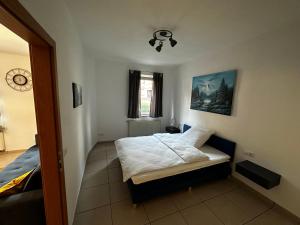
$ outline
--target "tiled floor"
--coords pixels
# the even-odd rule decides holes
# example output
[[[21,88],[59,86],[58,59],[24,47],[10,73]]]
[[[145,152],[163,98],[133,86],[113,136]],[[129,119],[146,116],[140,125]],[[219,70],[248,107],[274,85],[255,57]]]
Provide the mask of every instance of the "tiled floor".
[[[6,166],[10,163],[14,161],[18,156],[22,154],[25,150],[19,150],[15,151],[10,151],[0,152],[0,171]]]
[[[87,163],[81,191],[78,202],[74,225],[238,225],[242,224],[253,225],[297,225],[299,224],[273,204],[258,197],[250,191],[246,190],[239,186],[230,179],[208,183],[197,187],[193,187],[192,191],[185,190],[148,201],[134,208],[131,202],[127,185],[122,182],[122,174],[113,143],[103,143],[97,145],[94,150],[90,153]]]

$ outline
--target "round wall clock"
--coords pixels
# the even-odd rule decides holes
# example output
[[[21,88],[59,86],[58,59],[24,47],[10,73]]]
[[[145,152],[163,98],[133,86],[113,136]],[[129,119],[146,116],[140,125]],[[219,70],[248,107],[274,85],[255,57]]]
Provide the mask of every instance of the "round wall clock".
[[[15,68],[7,72],[6,77],[6,81],[9,86],[15,90],[20,91],[22,92],[31,90],[32,88],[32,77],[30,72],[24,69],[19,68]]]

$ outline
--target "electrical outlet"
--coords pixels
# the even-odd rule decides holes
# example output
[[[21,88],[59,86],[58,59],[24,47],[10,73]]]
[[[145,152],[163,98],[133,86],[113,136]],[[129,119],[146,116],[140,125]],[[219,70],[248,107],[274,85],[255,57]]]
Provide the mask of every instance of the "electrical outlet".
[[[252,152],[244,152],[244,154],[250,157],[254,158],[255,156],[256,155]]]

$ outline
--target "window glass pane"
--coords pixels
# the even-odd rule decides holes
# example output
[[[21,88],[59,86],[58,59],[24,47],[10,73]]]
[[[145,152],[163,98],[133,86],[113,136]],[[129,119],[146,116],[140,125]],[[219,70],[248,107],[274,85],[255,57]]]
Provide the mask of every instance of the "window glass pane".
[[[146,79],[142,77],[141,80],[141,97],[140,108],[141,116],[149,116],[150,114],[150,107],[152,95],[152,83],[153,83],[152,79],[146,78],[148,79]]]

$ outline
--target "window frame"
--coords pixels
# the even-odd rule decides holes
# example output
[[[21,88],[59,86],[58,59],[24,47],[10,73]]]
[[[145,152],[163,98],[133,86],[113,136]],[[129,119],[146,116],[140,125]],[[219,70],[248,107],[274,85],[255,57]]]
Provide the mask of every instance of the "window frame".
[[[143,82],[141,81],[144,80],[148,80],[152,81],[152,86],[151,91],[152,89],[152,94],[150,103],[149,114],[142,114],[141,107],[142,100],[141,95],[142,90],[141,85],[141,83],[140,84],[140,95],[139,102],[140,114],[140,118],[150,118],[151,103],[153,95],[153,73],[143,72],[141,74],[141,78],[140,82]]]

